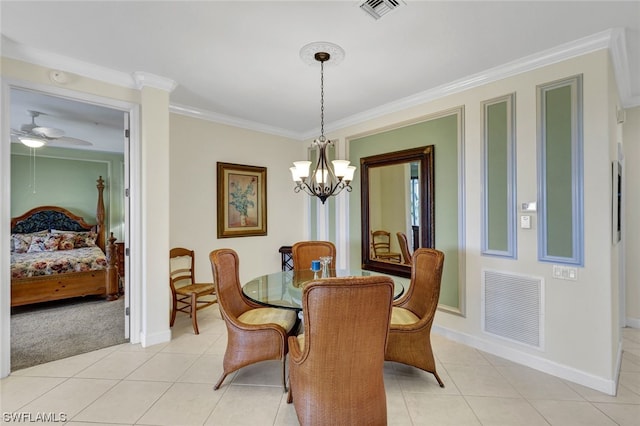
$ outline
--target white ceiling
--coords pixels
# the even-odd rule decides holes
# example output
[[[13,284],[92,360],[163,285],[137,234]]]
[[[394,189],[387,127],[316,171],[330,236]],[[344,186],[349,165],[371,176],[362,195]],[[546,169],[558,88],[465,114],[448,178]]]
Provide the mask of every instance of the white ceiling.
[[[20,58],[77,73],[129,78],[138,70],[176,81],[177,85],[171,96],[171,108],[254,127],[302,139],[313,136],[320,130],[320,67],[307,65],[299,58],[300,47],[317,40],[339,44],[347,53],[340,65],[325,68],[325,120],[327,130],[379,110],[386,105],[400,105],[411,95],[433,92],[453,82],[471,81],[501,66],[554,49],[611,29],[622,29],[626,43],[621,62],[626,79],[622,96],[626,106],[640,105],[640,2],[518,1],[487,2],[483,1],[408,1],[399,8],[376,21],[360,9],[358,1],[131,1],[123,2],[101,1],[0,1],[3,55]],[[77,137],[72,127],[66,127],[67,135]]]

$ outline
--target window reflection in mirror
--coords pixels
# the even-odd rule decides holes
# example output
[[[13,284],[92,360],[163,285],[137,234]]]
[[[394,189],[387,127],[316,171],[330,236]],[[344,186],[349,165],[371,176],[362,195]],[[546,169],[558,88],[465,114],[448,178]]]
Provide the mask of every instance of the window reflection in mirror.
[[[423,147],[362,158],[361,163],[362,195],[362,267],[367,269],[404,276],[410,276],[410,253],[420,247],[433,247],[435,242],[434,233],[434,199],[433,146]],[[405,251],[402,250],[399,233],[404,234],[408,243]]]

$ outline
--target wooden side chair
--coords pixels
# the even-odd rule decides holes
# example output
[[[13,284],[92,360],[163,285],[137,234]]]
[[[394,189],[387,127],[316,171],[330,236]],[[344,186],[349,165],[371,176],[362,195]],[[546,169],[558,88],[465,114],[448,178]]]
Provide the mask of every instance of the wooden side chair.
[[[374,255],[374,258],[381,260],[386,260],[401,263],[401,253],[393,252],[392,253],[391,248],[390,233],[386,231],[382,230],[371,231],[371,238]]]
[[[444,259],[444,253],[438,250],[429,248],[419,248],[413,254],[410,285],[408,289],[400,299],[394,301],[388,341],[384,360],[398,362],[416,367],[434,375],[440,387],[445,387],[437,372],[430,337],[431,329],[438,303]]]
[[[407,265],[411,265],[412,261],[412,257],[410,251],[406,234],[401,232],[397,232],[397,237],[403,259],[403,263]]]
[[[322,256],[331,256],[332,260],[328,267],[331,269],[335,269],[336,255],[336,249],[334,244],[328,241],[303,241],[297,242],[292,246],[293,270],[307,270],[311,268],[311,260],[318,260]]]
[[[175,320],[178,311],[188,313],[192,319],[192,323],[195,334],[199,334],[197,319],[197,311],[213,304],[217,302],[215,287],[213,283],[195,283],[195,260],[194,251],[186,248],[174,248],[170,250],[170,280],[169,280],[172,296],[172,308],[170,326],[173,327]]]
[[[309,282],[303,289],[302,299],[304,334],[289,338],[289,370],[290,384],[287,403],[293,402],[300,425],[387,425],[386,397],[383,376],[385,347],[387,342],[394,286],[392,279],[386,276],[353,277],[330,278]]]
[[[211,252],[209,257],[211,263],[215,286],[218,297],[220,311],[227,328],[227,345],[223,361],[223,373],[215,385],[214,390],[219,388],[227,375],[243,367],[260,361],[271,360],[281,360],[283,387],[286,392],[285,360],[288,349],[287,337],[296,331],[298,319],[296,311],[292,310],[264,307],[250,301],[243,295],[239,278],[239,261],[237,253],[231,249],[219,249]]]

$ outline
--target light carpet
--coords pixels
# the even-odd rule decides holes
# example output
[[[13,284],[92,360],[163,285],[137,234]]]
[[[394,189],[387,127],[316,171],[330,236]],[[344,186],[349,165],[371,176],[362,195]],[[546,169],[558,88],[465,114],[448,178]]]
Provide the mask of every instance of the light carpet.
[[[29,306],[12,308],[11,323],[11,370],[13,371],[126,342],[124,330],[124,298],[109,302],[101,298],[85,297],[56,302],[50,302]]]

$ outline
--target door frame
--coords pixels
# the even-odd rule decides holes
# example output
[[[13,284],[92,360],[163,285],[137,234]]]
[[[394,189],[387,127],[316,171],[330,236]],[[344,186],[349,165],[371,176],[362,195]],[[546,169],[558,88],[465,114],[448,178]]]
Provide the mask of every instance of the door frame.
[[[10,79],[2,79],[0,110],[1,123],[0,148],[0,254],[0,318],[0,378],[10,375],[10,258],[9,254],[11,185],[10,155],[10,98],[12,89],[35,91],[48,95],[61,97],[77,102],[94,104],[122,111],[129,115],[129,126],[128,157],[125,152],[125,167],[129,172],[129,196],[124,198],[125,209],[128,213],[128,222],[125,214],[125,246],[130,248],[130,255],[127,260],[129,266],[125,270],[125,279],[127,296],[124,301],[129,303],[129,336],[131,344],[140,343],[142,302],[141,281],[141,264],[142,229],[141,224],[140,172],[141,168],[140,131],[140,104],[113,99],[59,87]]]

